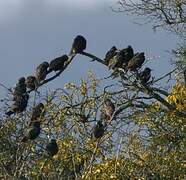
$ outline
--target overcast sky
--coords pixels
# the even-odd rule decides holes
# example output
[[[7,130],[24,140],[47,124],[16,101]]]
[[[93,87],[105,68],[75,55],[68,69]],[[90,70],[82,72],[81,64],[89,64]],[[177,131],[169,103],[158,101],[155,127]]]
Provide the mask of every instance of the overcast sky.
[[[170,60],[167,52],[174,48],[177,42],[176,38],[172,35],[164,31],[159,31],[155,34],[150,25],[139,26],[133,22],[133,17],[127,16],[121,13],[116,13],[112,11],[110,7],[114,5],[117,0],[32,0],[0,0],[0,82],[10,87],[14,84],[19,77],[33,74],[35,67],[43,61],[49,61],[56,57],[64,54],[68,54],[74,37],[79,34],[85,36],[88,42],[87,47],[87,52],[93,53],[102,58],[103,58],[107,50],[114,45],[119,48],[123,48],[130,45],[137,51],[144,51],[147,57],[156,57],[150,65],[154,70],[154,75],[161,74],[171,68],[168,62]],[[71,81],[74,82],[86,76],[86,72],[91,69],[101,77],[108,75],[108,69],[95,62],[90,62],[87,57],[78,56],[63,75],[49,85],[49,87],[63,87],[63,83]]]

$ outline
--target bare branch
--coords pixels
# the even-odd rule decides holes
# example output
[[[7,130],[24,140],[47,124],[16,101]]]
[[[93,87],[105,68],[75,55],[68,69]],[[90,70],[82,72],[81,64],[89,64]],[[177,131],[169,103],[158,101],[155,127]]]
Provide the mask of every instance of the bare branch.
[[[86,56],[90,58],[94,61],[96,60],[97,61],[101,63],[102,64],[107,66],[107,64],[105,63],[106,62],[101,59],[97,57],[96,56],[86,52],[82,52],[81,54]]]

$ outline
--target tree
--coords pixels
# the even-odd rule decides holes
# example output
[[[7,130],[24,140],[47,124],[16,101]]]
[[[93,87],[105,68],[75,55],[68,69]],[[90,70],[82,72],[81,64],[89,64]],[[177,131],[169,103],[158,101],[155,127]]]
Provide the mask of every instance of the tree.
[[[186,2],[183,0],[137,0],[139,1],[131,0],[119,0],[119,10],[116,10],[116,12],[120,12],[124,13],[131,14],[139,18],[142,18],[142,21],[146,23],[151,23],[153,26],[154,31],[158,28],[163,28],[177,35],[181,40],[179,47],[174,49],[174,51],[173,49],[174,57],[172,61],[176,64],[179,70],[179,73],[183,74],[183,72],[186,68],[186,59],[185,54],[186,48],[185,44],[186,36]]]
[[[131,71],[127,69],[126,62],[134,61],[139,54],[128,55],[126,48],[117,51],[123,58],[115,58],[119,55],[113,56],[114,60],[123,60],[117,68],[111,69],[111,74],[105,86],[105,80],[97,78],[92,72],[88,72],[87,79],[82,79],[79,85],[71,83],[65,84],[63,88],[44,93],[44,99],[38,91],[41,86],[55,80],[70,64],[77,55],[82,55],[92,59],[94,63],[100,63],[104,66],[108,66],[108,63],[96,56],[87,52],[81,51],[71,53],[61,69],[54,75],[50,77],[51,71],[48,72],[45,79],[36,83],[36,89],[30,90],[26,90],[30,97],[29,107],[26,111],[19,113],[15,113],[10,116],[4,116],[5,110],[10,103],[5,100],[4,108],[1,108],[0,155],[0,177],[4,179],[110,179],[185,179],[184,168],[185,131],[186,109],[185,103],[186,95],[186,89],[182,81],[177,82],[173,87],[171,91],[158,87],[157,82],[168,78],[175,70],[175,69],[159,78],[152,77],[144,84],[139,75],[142,71],[141,64]],[[20,142],[26,130],[32,126],[34,120],[40,123],[40,135],[34,139],[30,139],[26,142]],[[56,139],[58,147],[54,156],[50,156],[46,151],[46,147],[51,139]],[[93,129],[97,121],[101,121],[103,132],[101,136],[93,136]],[[110,99],[115,107],[113,113],[106,114],[104,103],[106,99]],[[41,100],[44,104],[37,115],[33,116],[33,112]],[[131,57],[129,61],[124,58]],[[18,95],[22,97],[24,93]]]
[[[186,37],[186,30],[185,32],[186,24],[186,5],[185,1],[181,0],[171,0],[167,1],[161,0],[141,0],[137,1],[133,0],[121,0],[119,1],[120,9],[118,9],[122,12],[129,13],[127,12],[134,14],[132,15],[141,16],[145,18],[143,19],[148,21],[146,22],[154,23],[153,28],[155,29],[159,27],[163,27],[184,37]]]

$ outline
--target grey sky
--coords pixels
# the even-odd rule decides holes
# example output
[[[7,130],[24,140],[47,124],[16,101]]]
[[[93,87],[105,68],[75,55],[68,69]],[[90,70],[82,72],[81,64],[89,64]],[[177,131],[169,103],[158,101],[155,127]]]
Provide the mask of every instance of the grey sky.
[[[49,61],[56,57],[69,52],[73,39],[76,35],[81,34],[86,37],[88,42],[87,51],[94,53],[100,57],[104,57],[107,50],[114,45],[119,48],[123,48],[130,44],[137,51],[145,51],[148,57],[158,57],[151,64],[155,74],[170,70],[170,66],[167,62],[169,61],[167,50],[171,50],[176,44],[176,38],[172,35],[163,31],[159,31],[155,34],[154,34],[150,25],[141,26],[134,24],[131,17],[112,12],[110,8],[114,1],[108,0],[36,0],[0,0],[0,53],[1,57],[0,62],[0,82],[9,87],[13,85],[19,77],[33,74],[35,67],[43,61]],[[62,87],[64,83],[70,81],[75,82],[82,77],[85,77],[86,73],[89,69],[101,76],[108,75],[107,69],[95,62],[89,62],[88,58],[84,57],[78,56],[61,77],[49,84],[49,87],[57,86],[58,87]]]

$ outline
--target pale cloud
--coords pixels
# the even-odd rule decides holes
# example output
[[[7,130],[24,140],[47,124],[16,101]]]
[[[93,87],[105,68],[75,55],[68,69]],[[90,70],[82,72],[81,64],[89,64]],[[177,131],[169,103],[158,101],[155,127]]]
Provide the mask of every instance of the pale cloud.
[[[0,0],[0,20],[1,20],[5,19],[14,15],[18,12],[19,12],[21,7],[23,7],[23,1],[21,0]]]
[[[50,7],[57,7],[69,9],[86,10],[93,10],[97,8],[102,6],[106,6],[108,7],[112,4],[117,2],[117,0],[38,0],[34,1],[30,0],[0,0],[0,21],[5,20],[8,18],[12,18],[23,9],[30,3],[37,4],[38,2],[39,6],[44,6],[50,9]]]
[[[103,4],[107,3],[107,5],[111,2],[115,1],[115,2],[118,0],[48,0],[44,1],[48,4],[49,4],[53,6],[64,6],[77,9],[93,9],[100,6],[105,5]]]
[[[0,3],[0,7],[2,7],[5,6],[3,7],[10,6],[16,6],[21,4],[22,2],[22,0],[1,0]]]

